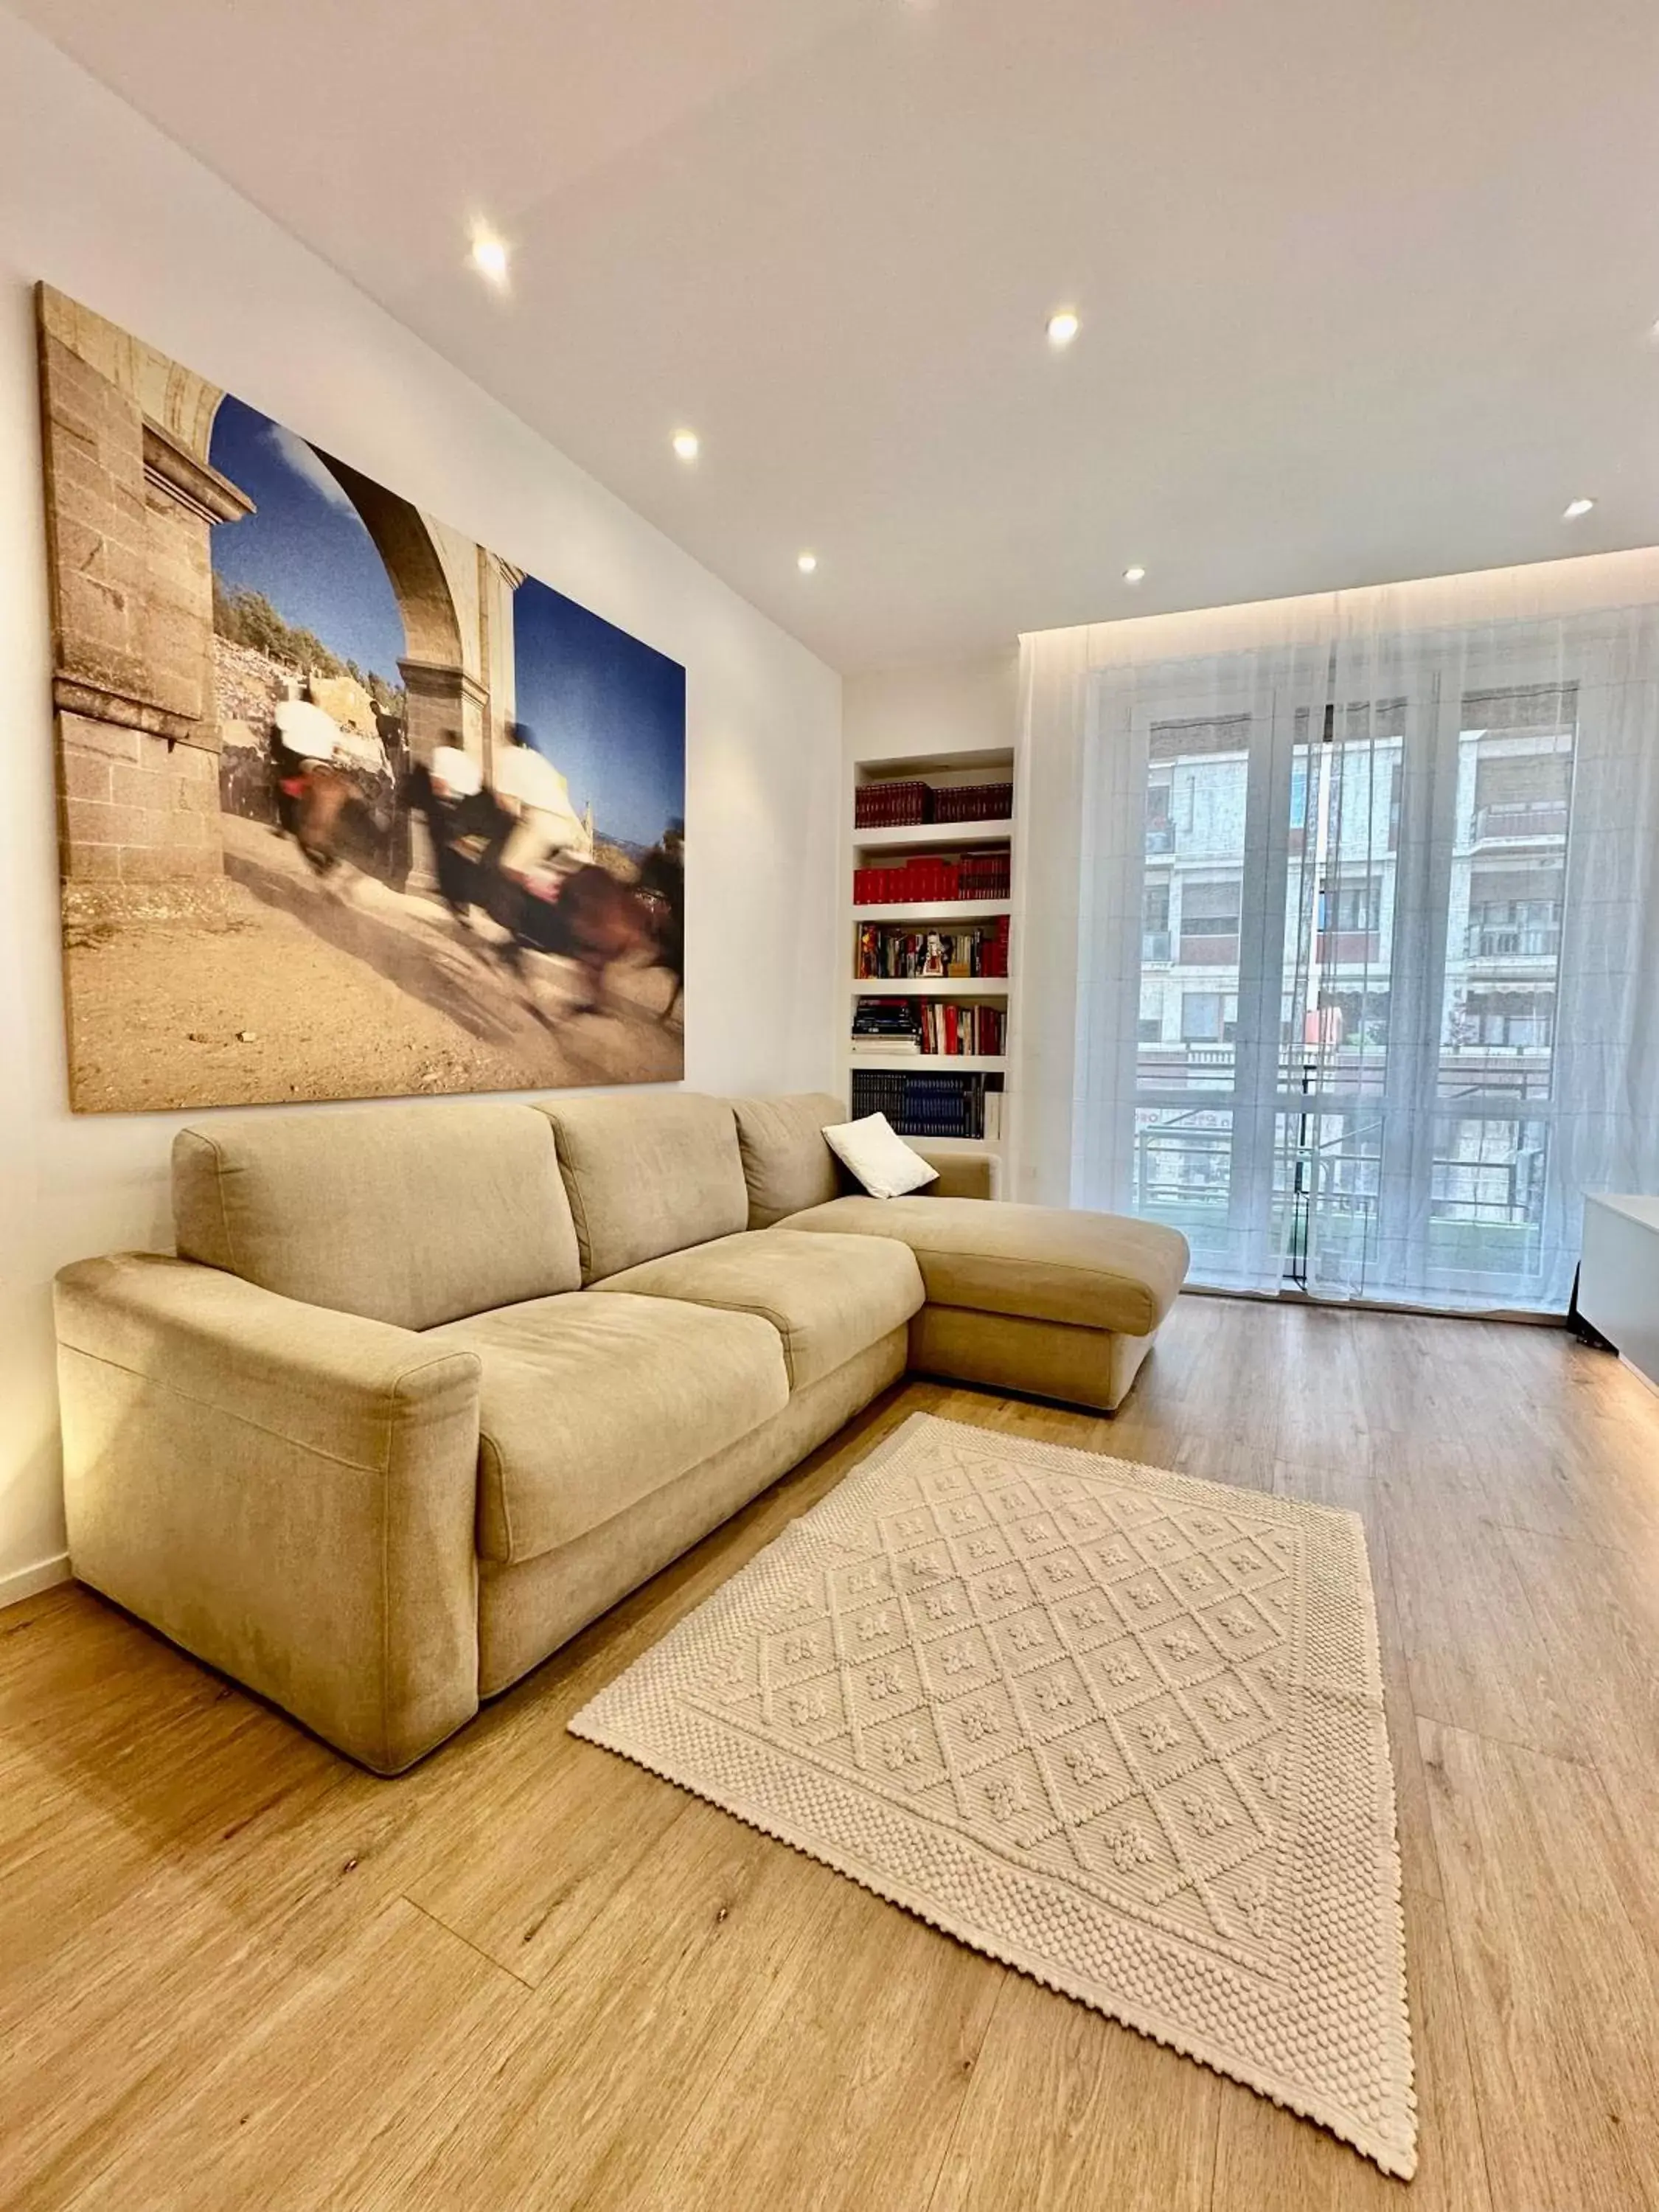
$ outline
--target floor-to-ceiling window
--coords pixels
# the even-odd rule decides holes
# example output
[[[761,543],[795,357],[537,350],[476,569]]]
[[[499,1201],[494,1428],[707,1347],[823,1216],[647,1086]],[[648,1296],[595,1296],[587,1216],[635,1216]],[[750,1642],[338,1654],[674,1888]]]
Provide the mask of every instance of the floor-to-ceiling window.
[[[1559,1309],[1569,1290],[1578,1207],[1586,1188],[1635,1187],[1659,1173],[1659,1088],[1645,1096],[1647,1070],[1659,1073],[1659,981],[1645,952],[1659,922],[1659,624],[1648,607],[1567,621],[1446,625],[1419,633],[1332,622],[1328,641],[1105,664],[1087,672],[1073,1198],[1173,1224],[1189,1237],[1197,1282],[1461,1309]]]

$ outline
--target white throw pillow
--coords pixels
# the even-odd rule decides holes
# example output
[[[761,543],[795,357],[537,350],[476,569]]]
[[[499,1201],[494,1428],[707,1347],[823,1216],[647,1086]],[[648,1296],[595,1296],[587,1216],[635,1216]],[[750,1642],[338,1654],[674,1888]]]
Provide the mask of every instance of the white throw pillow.
[[[896,1133],[883,1113],[878,1112],[846,1124],[826,1127],[822,1133],[836,1154],[869,1194],[885,1199],[904,1194],[938,1179],[939,1172]]]

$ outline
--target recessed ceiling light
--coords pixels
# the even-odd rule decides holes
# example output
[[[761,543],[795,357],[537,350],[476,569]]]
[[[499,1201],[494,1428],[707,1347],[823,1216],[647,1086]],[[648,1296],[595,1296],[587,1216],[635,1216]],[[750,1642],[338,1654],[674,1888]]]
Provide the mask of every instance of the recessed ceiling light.
[[[689,428],[682,428],[674,434],[672,441],[672,449],[678,458],[688,464],[697,459],[700,451],[700,438],[695,431]]]
[[[811,574],[816,570],[817,564],[817,558],[815,553],[809,550],[803,550],[797,556],[797,567],[801,574]]]
[[[500,238],[489,233],[481,231],[474,235],[471,250],[471,258],[477,270],[492,282],[498,283],[504,282],[507,272],[508,258],[507,246]]]
[[[1570,521],[1579,519],[1591,512],[1596,503],[1593,497],[1581,496],[1571,501],[1563,511],[1563,519]]]
[[[1074,309],[1064,308],[1053,313],[1047,322],[1047,335],[1051,346],[1058,349],[1068,346],[1079,334],[1081,320]]]
[[[1123,580],[1129,585],[1137,585],[1145,580],[1146,571],[1143,566],[1137,564],[1127,568],[1123,573]]]

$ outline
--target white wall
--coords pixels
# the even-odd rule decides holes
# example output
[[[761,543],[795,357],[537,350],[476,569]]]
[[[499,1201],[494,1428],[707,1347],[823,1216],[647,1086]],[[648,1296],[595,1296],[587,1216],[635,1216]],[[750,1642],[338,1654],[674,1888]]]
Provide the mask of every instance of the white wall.
[[[963,660],[917,665],[847,678],[844,688],[843,738],[848,760],[891,758],[914,754],[1009,749],[1014,745],[1018,720],[1018,650],[1012,645],[1004,653]]]
[[[31,284],[44,277],[686,665],[690,729],[687,1082],[720,1091],[825,1087],[834,1072],[834,956],[841,699],[837,677],[455,371],[340,276],[15,19],[0,11],[0,1065],[5,1082],[4,1146],[0,1146],[0,1603],[51,1577],[63,1548],[48,1284],[64,1261],[122,1245],[167,1247],[166,1159],[177,1115],[75,1119],[67,1110],[58,958],[48,640]]]

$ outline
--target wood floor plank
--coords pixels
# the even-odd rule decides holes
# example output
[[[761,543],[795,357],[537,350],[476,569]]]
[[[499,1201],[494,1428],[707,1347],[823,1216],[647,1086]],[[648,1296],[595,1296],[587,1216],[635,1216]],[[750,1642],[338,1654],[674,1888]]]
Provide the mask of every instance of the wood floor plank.
[[[470,2096],[452,2100],[426,2138],[368,2149],[348,2180],[348,2202],[393,2212],[410,2205],[534,2206],[540,2212],[634,2204],[687,2127],[765,1995],[803,1945],[816,1954],[834,1929],[841,1882],[754,1831],[659,1783],[679,1816],[626,1875],[552,1978],[491,2042],[489,2069]]]
[[[1636,1788],[1625,1778],[1602,1775],[1609,1824],[1607,1850],[1610,1870],[1630,1920],[1643,1936],[1653,1973],[1659,1977],[1659,1778],[1650,1778],[1643,1787]]]
[[[1484,1516],[1480,1491],[1468,1480],[1468,1464],[1451,1447],[1431,1445],[1425,1450],[1395,1455],[1376,1480],[1413,1709],[1457,1727],[1565,1758],[1584,1755],[1572,1717],[1562,1700],[1553,1664],[1499,1526]]]
[[[643,1770],[567,1737],[553,1757],[479,1802],[447,1800],[416,1841],[422,1868],[407,1884],[406,1893],[439,1920],[532,1986],[545,1978],[684,1808]]]
[[[1594,1771],[1425,1720],[1420,1731],[1445,1894],[1449,1947],[1456,1971],[1494,2206],[1548,2206],[1552,2212],[1593,2212],[1659,2205],[1659,2134],[1654,2127],[1654,2051],[1659,2048],[1659,1997],[1650,1958],[1621,1899],[1616,1853],[1600,1781]]]
[[[133,2116],[97,2177],[73,2197],[77,2212],[129,2212],[135,2204],[166,2205],[168,2212],[224,2212],[225,2206],[334,2206],[351,2201],[345,2178],[365,2145],[429,2132],[450,2100],[463,2097],[489,2066],[490,2043],[528,1998],[511,1978],[405,1901],[394,1899],[309,1972],[294,1978],[242,2033],[224,2035],[212,2063],[173,2084],[164,2104]]]
[[[1006,2212],[1008,2206],[1111,2206],[1115,2212],[1202,2212],[1209,2205],[1218,2108],[1228,2087],[1212,2072],[1022,1976],[1009,1974],[999,1999],[927,2212]]]
[[[682,2212],[687,2205],[718,2204],[730,2212],[860,2212],[878,2203],[885,2212],[923,2212],[932,2197],[1006,1970],[833,1875],[831,1911],[810,1942],[793,1953],[769,1988],[761,1992],[732,2056],[710,2081],[690,2124],[630,2205],[647,2212]]]
[[[1281,1389],[1274,1439],[1275,1457],[1290,1462],[1321,1465],[1363,1463],[1370,1430],[1366,1365],[1362,1358],[1360,1340],[1367,1322],[1345,1313],[1304,1307],[1289,1309],[1284,1356],[1289,1376],[1304,1376],[1308,1387]]]
[[[1460,1402],[1460,1376],[1480,1340],[1478,1325],[1460,1323],[1454,1328],[1459,1355],[1455,1363],[1445,1359],[1444,1322],[1416,1315],[1354,1314],[1355,1364],[1363,1380],[1365,1435],[1373,1448],[1395,1435],[1457,1434]]]
[[[148,1878],[102,1914],[64,1930],[62,1941],[27,1967],[0,1973],[0,2112],[5,2112],[5,2172],[27,2203],[65,2204],[112,2161],[129,2136],[158,2124],[194,2080],[240,2037],[248,2037],[334,1954],[350,1947],[362,1926],[395,1902],[395,1893],[358,1854],[364,1831],[354,1790],[324,1780],[296,1784],[214,1847],[191,1844],[173,1857],[157,1849]]]
[[[330,1772],[336,1762],[272,1717],[240,1699],[204,1706],[192,1703],[144,1729],[136,1761],[106,1759],[64,1742],[52,1750],[14,1745],[0,1762],[0,1955],[9,1975],[36,1966],[76,1931],[135,1896],[155,1874],[159,1840],[176,1858],[208,1850],[288,1790]]]
[[[1552,1663],[1572,1725],[1576,1753],[1640,1791],[1659,1773],[1659,1588],[1646,1587],[1619,1554],[1593,1543],[1506,1528],[1504,1540]]]
[[[0,1743],[94,1734],[100,1725],[124,1737],[141,1709],[175,1714],[189,1702],[210,1703],[220,1692],[218,1681],[160,1639],[149,1638],[126,1615],[70,1582],[0,1612]]]
[[[1258,1441],[1246,1440],[1223,1431],[1194,1431],[1176,1438],[1172,1448],[1155,1462],[1200,1480],[1223,1482],[1237,1488],[1270,1492],[1273,1486],[1276,1455],[1273,1443],[1265,1437]]]
[[[416,2166],[363,2176],[365,2205],[489,2202],[562,2212],[574,2207],[811,2206],[925,2203],[1003,1972],[831,1873],[661,1784],[683,1815],[636,1866],[521,2021],[483,2090],[451,2118],[441,2145]]]

